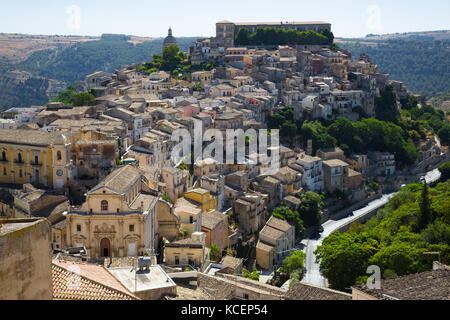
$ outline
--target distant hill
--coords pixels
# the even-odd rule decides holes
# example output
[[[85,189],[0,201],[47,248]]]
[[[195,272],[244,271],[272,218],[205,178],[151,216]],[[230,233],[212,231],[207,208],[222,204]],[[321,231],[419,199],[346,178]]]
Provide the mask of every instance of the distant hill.
[[[450,30],[440,30],[436,31],[411,32],[404,33],[382,34],[383,35],[370,34],[363,38],[359,38],[359,40],[372,41],[398,40],[426,40],[430,41],[439,40],[450,40]],[[349,39],[352,40],[357,40],[355,39]]]
[[[369,35],[365,38],[351,39],[338,38],[336,41],[340,47],[352,52],[353,59],[357,59],[361,53],[365,53],[369,55],[375,63],[379,66],[379,70],[390,74],[392,79],[402,81],[412,92],[423,94],[429,97],[437,96],[448,92],[450,88],[450,31],[433,31],[429,32],[383,35]]]
[[[15,106],[39,105],[48,101],[59,89],[63,88],[68,84],[73,84],[80,80],[84,80],[86,75],[100,70],[111,72],[125,65],[149,61],[151,56],[162,51],[163,39],[140,38],[131,36],[115,35],[105,35],[100,38],[78,38],[70,42],[64,37],[59,44],[54,38],[46,38],[40,42],[36,36],[23,39],[17,43],[17,54],[12,53],[10,44],[7,57],[0,59],[0,110]],[[196,37],[190,38],[176,38],[181,50],[187,51],[189,46],[195,41]],[[12,63],[13,57],[20,61]],[[22,60],[18,58],[20,52]]]

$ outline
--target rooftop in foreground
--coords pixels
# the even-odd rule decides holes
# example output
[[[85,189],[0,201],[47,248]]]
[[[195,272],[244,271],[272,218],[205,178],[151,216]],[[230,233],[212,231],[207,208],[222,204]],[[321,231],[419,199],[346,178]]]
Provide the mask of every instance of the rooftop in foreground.
[[[141,272],[139,270],[136,274],[130,267],[114,268],[108,269],[129,291],[133,292],[137,292],[148,291],[162,288],[166,288],[176,286],[176,284],[170,278],[163,270],[159,265],[154,265],[150,267],[150,272],[145,271]]]

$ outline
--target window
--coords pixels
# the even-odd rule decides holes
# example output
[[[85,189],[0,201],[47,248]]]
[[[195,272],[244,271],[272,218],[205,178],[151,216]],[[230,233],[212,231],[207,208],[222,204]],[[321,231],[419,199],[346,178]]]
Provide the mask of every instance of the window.
[[[106,200],[102,200],[101,203],[101,210],[104,211],[108,211],[108,202]]]
[[[22,154],[20,153],[18,153],[18,162],[21,163],[22,163]]]
[[[244,299],[247,300],[249,299],[249,295],[248,294],[244,294]]]
[[[79,224],[77,224],[77,232],[81,232],[81,225]]]
[[[34,160],[36,166],[37,164],[38,166],[39,160],[38,156],[35,156],[35,162]]]
[[[53,242],[56,242],[56,234],[57,233],[53,232]]]
[[[130,225],[129,226],[129,230],[130,232],[134,232],[134,225],[132,224]]]
[[[6,152],[4,151],[2,151],[2,161],[7,161],[6,156]]]
[[[57,160],[60,161],[62,160],[62,156],[61,151],[57,151]]]
[[[3,169],[3,175],[6,176],[7,174],[7,170],[5,166]]]
[[[194,221],[192,216],[189,217],[190,224],[192,224]]]
[[[22,169],[19,169],[19,177],[22,178],[23,176],[23,174]]]

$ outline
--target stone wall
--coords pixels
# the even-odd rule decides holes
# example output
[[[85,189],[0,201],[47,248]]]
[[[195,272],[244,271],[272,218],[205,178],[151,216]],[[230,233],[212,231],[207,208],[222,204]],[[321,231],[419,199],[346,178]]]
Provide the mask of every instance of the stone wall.
[[[45,219],[6,219],[0,220],[3,224],[0,228],[0,300],[48,300],[53,299],[51,264],[50,223]]]
[[[238,299],[253,300],[282,300],[287,291],[282,289],[255,281],[232,275],[218,273],[214,276],[201,273],[198,273],[198,287],[209,296],[213,299],[218,300]]]

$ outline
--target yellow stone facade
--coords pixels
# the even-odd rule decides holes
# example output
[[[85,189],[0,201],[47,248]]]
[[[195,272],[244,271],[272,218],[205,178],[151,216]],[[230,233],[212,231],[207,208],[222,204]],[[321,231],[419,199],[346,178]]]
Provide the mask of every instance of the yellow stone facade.
[[[88,192],[85,203],[80,207],[76,208],[72,207],[70,212],[65,212],[67,224],[66,229],[68,247],[86,246],[88,257],[94,258],[136,256],[143,255],[156,248],[158,243],[157,224],[157,216],[156,212],[158,196],[152,195],[147,187],[144,175],[139,169],[129,165],[115,170],[101,183]]]
[[[25,184],[29,183],[38,186],[42,186],[51,187],[55,189],[63,189],[72,179],[72,168],[69,157],[69,148],[70,144],[63,135],[57,136],[46,132],[30,130],[0,130],[0,183],[15,184]],[[36,139],[31,138],[28,136],[37,136]]]
[[[204,189],[199,188],[186,192],[184,196],[184,197],[199,203],[199,207],[201,208],[202,212],[207,212],[215,210],[217,210],[218,202],[217,198],[211,195],[209,191]]]

